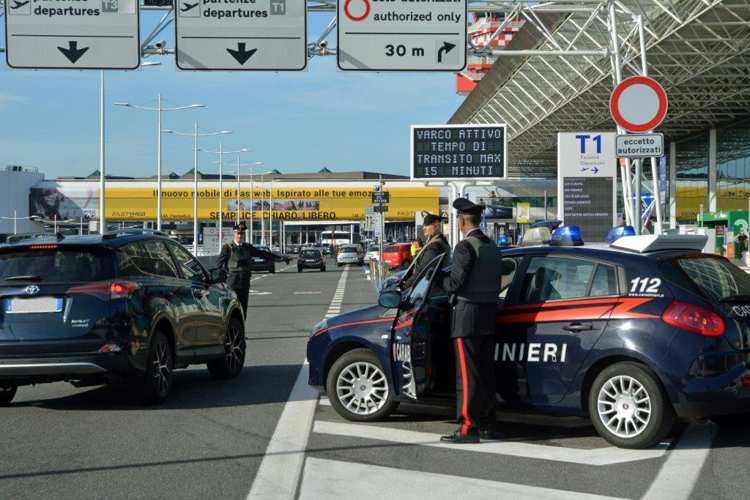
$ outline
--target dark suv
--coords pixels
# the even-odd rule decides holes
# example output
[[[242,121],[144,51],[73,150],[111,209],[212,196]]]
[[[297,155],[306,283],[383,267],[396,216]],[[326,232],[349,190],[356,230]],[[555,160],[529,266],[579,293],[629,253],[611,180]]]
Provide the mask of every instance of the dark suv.
[[[209,274],[192,254],[177,243],[156,233],[121,234],[98,236],[49,237],[24,240],[15,244],[0,246],[0,404],[10,403],[18,386],[67,380],[77,387],[122,382],[136,386],[148,403],[159,403],[166,399],[171,389],[173,369],[206,362],[213,377],[223,379],[237,377],[243,369],[246,350],[243,313],[236,295],[217,280],[216,272]]]
[[[306,248],[301,250],[297,262],[297,266],[298,272],[302,272],[306,268],[318,269],[322,272],[326,271],[325,259],[320,250],[313,248]]]

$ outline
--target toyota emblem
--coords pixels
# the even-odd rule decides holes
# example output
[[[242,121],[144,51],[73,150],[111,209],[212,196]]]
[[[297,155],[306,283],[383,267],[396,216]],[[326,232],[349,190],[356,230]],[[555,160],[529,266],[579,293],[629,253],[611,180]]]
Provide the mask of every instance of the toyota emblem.
[[[40,290],[38,286],[36,285],[30,285],[25,288],[26,295],[33,295],[38,294]]]

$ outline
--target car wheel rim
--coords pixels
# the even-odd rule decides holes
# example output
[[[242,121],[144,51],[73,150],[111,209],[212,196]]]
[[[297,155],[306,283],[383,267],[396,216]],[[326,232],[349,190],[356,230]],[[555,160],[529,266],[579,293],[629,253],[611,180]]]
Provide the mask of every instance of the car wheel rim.
[[[230,327],[225,343],[225,350],[227,367],[232,372],[234,372],[240,368],[245,360],[243,359],[244,353],[244,337],[239,327],[233,323]]]
[[[368,362],[355,362],[345,367],[338,376],[336,390],[338,399],[349,412],[363,416],[371,415],[382,409],[388,398],[389,390],[385,375],[381,369],[372,363]]]
[[[597,399],[597,411],[600,420],[611,434],[624,439],[631,439],[641,434],[646,428],[650,422],[652,413],[652,404],[650,396],[645,387],[636,379],[630,376],[620,375],[611,378],[604,383],[599,392]]]
[[[168,393],[171,374],[171,361],[169,345],[165,342],[159,342],[156,346],[156,351],[153,363],[153,370],[154,384],[158,391],[158,393],[163,395]]]

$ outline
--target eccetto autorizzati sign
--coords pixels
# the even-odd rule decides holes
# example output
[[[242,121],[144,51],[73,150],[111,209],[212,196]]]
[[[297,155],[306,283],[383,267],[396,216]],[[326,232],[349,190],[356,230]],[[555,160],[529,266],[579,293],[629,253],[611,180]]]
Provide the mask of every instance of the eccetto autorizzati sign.
[[[279,186],[272,189],[257,187],[251,193],[249,188],[240,188],[240,217],[244,219],[258,218],[272,207],[274,219],[304,223],[310,221],[364,220],[367,208],[372,205],[373,187],[291,187]],[[38,187],[30,189],[30,214],[61,220],[85,218],[96,218],[98,214],[98,190],[94,184],[82,185],[58,183],[55,187]],[[156,218],[156,190],[148,187],[111,186],[107,188],[107,218],[114,221],[132,221],[151,220]],[[417,212],[425,210],[435,213],[439,210],[439,187],[385,187],[391,198],[386,215],[387,220],[413,220]],[[193,192],[192,185],[178,188],[166,187],[162,190],[162,215],[165,220],[193,220]],[[219,217],[219,189],[206,187],[198,189],[198,215],[200,220],[213,220]],[[227,182],[223,190],[223,217],[228,220],[236,217],[237,203],[236,186],[229,187]]]

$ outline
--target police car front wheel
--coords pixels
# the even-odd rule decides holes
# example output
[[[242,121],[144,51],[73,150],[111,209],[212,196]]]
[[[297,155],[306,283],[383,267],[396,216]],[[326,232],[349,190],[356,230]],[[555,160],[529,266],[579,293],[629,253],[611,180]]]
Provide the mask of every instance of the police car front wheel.
[[[326,388],[330,402],[337,413],[348,420],[357,421],[375,421],[384,418],[394,411],[398,405],[393,396],[384,372],[376,355],[367,349],[355,349],[344,354],[334,362],[328,374]]]
[[[671,405],[654,375],[637,363],[623,362],[606,367],[596,378],[589,393],[589,412],[597,432],[609,442],[619,447],[639,449],[651,447],[661,441],[671,429],[674,422],[674,413]]]

